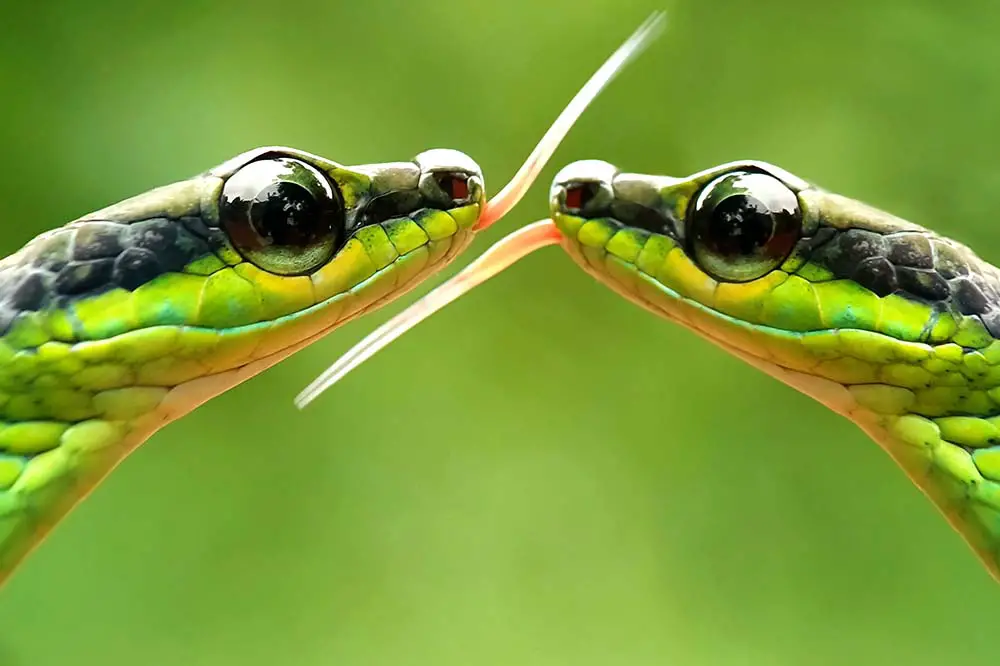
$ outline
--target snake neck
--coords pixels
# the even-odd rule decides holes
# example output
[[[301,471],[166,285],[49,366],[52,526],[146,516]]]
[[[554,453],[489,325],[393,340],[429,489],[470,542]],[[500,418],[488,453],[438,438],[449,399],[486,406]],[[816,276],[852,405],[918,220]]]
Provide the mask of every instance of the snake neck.
[[[856,236],[845,241],[829,238],[838,247],[816,258],[827,263],[814,273],[829,281],[826,294],[814,292],[818,312],[828,305],[841,317],[840,326],[824,328],[820,317],[812,330],[789,330],[749,322],[720,310],[724,296],[718,288],[711,292],[695,277],[683,283],[677,268],[668,281],[655,267],[647,270],[568,238],[561,244],[587,273],[644,309],[679,324],[740,359],[823,404],[856,424],[888,453],[966,539],[992,575],[1000,581],[1000,342],[997,338],[1000,309],[1000,272],[959,244],[932,236],[922,238],[933,248],[945,248],[931,256],[949,279],[949,297],[932,301],[912,293],[894,293],[879,300],[871,312],[864,309],[876,297],[868,292],[867,302],[849,298],[859,291],[843,277],[832,276],[828,264],[848,271],[844,249],[867,250]],[[778,287],[771,285],[739,302],[748,312],[759,313],[762,298],[776,294]],[[889,242],[873,248],[889,256],[893,249]],[[906,245],[922,242],[919,235],[901,239]],[[788,298],[788,303],[802,303],[803,299]],[[851,323],[866,324],[865,328],[851,328]],[[775,284],[789,284],[790,275]]]

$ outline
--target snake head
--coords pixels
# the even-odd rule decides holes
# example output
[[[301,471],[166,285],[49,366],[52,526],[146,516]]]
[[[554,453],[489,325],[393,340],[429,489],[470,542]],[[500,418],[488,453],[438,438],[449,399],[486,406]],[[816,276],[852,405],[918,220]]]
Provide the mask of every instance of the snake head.
[[[735,356],[808,395],[851,420],[882,445],[958,529],[994,576],[1000,580],[1000,353],[1000,272],[960,243],[852,199],[828,192],[762,161],[726,164],[682,179],[623,173],[608,163],[584,162],[567,166],[557,177],[550,196],[551,216],[564,248],[589,274],[642,307],[681,324]]]
[[[468,156],[453,150],[428,150],[410,161],[348,166],[292,148],[267,147],[243,153],[204,173],[109,206],[38,237],[0,262],[0,443],[4,469],[0,484],[0,514],[6,528],[0,540],[0,581],[60,517],[123,457],[160,427],[272,365],[353,318],[389,302],[445,266],[467,246],[475,232],[498,221],[515,206],[584,109],[614,77],[657,34],[663,15],[655,14],[597,72],[558,117],[509,184],[486,202],[482,171]]]
[[[760,161],[732,162],[682,178],[626,173],[605,162],[578,162],[565,167],[557,176],[550,193],[550,213],[571,256],[589,272],[624,295],[696,328],[711,317],[753,335],[755,327],[767,327],[776,337],[849,329],[888,336],[901,342],[936,343],[948,341],[963,323],[962,317],[971,304],[965,292],[991,290],[992,270],[962,245],[855,200],[829,193],[782,169]],[[758,343],[739,346],[759,350]]]
[[[16,263],[26,255],[61,269],[46,294],[61,306],[86,307],[85,316],[76,317],[73,341],[106,337],[154,326],[186,326],[222,332],[308,314],[311,309],[325,303],[323,323],[328,326],[404,292],[413,281],[451,260],[467,244],[484,203],[483,177],[478,166],[461,152],[444,150],[429,151],[408,162],[346,166],[303,151],[282,147],[266,147],[243,153],[198,176],[153,190],[88,215],[29,244]],[[126,300],[130,317],[120,312]]]
[[[683,178],[627,173],[607,162],[591,160],[571,163],[557,174],[550,192],[550,215],[577,255],[595,260],[587,265],[595,270],[607,242],[615,236],[610,262],[625,256],[633,265],[651,237],[661,252],[675,250],[677,257],[689,258],[690,265],[671,278],[671,284],[681,280],[745,283],[758,279],[787,260],[798,240],[812,235],[815,220],[805,215],[797,195],[810,185],[786,171],[761,162],[734,162]],[[651,246],[643,258],[646,269],[653,259]],[[680,285],[686,290],[696,285]]]
[[[453,259],[467,244],[484,207],[483,177],[477,165],[463,154],[447,150],[426,151],[409,162],[346,166],[306,152],[284,147],[267,147],[243,153],[199,175],[158,188],[87,215],[38,237],[0,263],[0,330],[5,333],[0,352],[30,354],[43,345],[90,344],[98,358],[117,358],[90,383],[86,371],[64,381],[103,391],[135,385],[170,387],[259,361],[273,362],[313,337],[400,294]]]
[[[773,165],[755,161],[729,163],[682,178],[623,172],[608,162],[590,160],[571,163],[557,174],[550,192],[550,217],[506,235],[472,264],[394,318],[344,356],[325,381],[330,384],[422,320],[536,249],[559,243],[586,272],[636,304],[688,328],[715,345],[815,399],[850,419],[881,444],[948,517],[999,580],[1000,570],[1000,350],[1000,272],[963,245],[857,201],[825,191]]]
[[[482,170],[468,156],[453,150],[429,150],[410,161],[348,167],[308,153],[286,148],[263,148],[242,155],[210,171],[208,177],[218,179],[218,196],[213,198],[204,217],[224,233],[230,252],[266,271],[278,275],[306,275],[323,270],[334,273],[343,269],[336,258],[352,239],[359,239],[378,269],[387,256],[408,254],[420,237],[421,245],[433,240],[454,239],[460,246],[466,239],[466,232],[477,220],[485,202]]]
[[[655,12],[607,59],[570,101],[545,133],[511,180],[487,202],[483,203],[481,194],[471,197],[477,202],[458,209],[468,214],[469,225],[460,228],[474,233],[487,228],[499,220],[517,204],[537,177],[563,138],[585,109],[628,63],[640,54],[659,33],[663,26],[664,14]],[[367,337],[350,352],[335,363],[300,394],[296,402],[302,407],[348,372],[387,344],[419,319],[414,318],[401,327],[396,318]],[[447,189],[452,183],[442,188],[438,174],[455,174],[457,168],[467,175],[479,173],[470,159],[456,152],[435,150],[423,153],[416,162],[428,174],[420,178],[437,193]],[[475,177],[469,177],[466,182],[475,184]],[[461,182],[458,189],[464,194],[465,186]]]
[[[409,161],[347,166],[310,153],[286,147],[265,147],[243,153],[197,176],[149,191],[82,217],[38,238],[0,262],[0,333],[4,334],[0,356],[27,355],[49,342],[67,346],[88,342],[94,358],[115,360],[92,374],[57,378],[56,383],[83,383],[86,390],[113,390],[138,385],[171,389],[200,378],[218,377],[199,394],[203,400],[264,369],[353,318],[390,302],[448,264],[470,243],[474,233],[498,221],[516,205],[579,116],[613,78],[658,34],[663,15],[655,14],[599,68],[556,119],[510,182],[487,202],[482,171],[469,156],[454,150],[427,150]],[[19,416],[43,415],[28,396]],[[10,380],[18,386],[26,384],[20,376]]]

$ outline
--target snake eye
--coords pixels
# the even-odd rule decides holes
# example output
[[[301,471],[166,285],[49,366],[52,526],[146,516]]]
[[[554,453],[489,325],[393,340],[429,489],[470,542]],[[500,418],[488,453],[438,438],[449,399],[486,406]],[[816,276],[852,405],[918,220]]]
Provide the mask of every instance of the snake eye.
[[[704,271],[719,280],[729,282],[747,282],[763,276],[781,264],[790,254],[801,232],[801,214],[796,194],[775,177],[761,173],[741,171],[719,176],[702,189],[688,215],[687,230],[694,259]]]
[[[310,273],[326,263],[334,254],[345,226],[345,209],[339,190],[317,169],[301,161],[289,158],[277,158],[252,162],[235,173],[227,180],[221,196],[220,211],[222,226],[236,250],[246,259],[265,271],[280,275],[300,275]]]

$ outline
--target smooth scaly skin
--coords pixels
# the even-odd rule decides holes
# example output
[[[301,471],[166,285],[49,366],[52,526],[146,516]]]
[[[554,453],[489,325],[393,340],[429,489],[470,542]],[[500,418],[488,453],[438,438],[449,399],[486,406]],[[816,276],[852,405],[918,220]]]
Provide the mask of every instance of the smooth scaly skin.
[[[310,163],[339,185],[349,216],[363,212],[376,195],[413,189],[414,163],[345,167],[309,154],[285,148],[266,148],[243,154],[203,175],[154,190],[92,214],[38,237],[0,264],[0,581],[77,501],[93,488],[126,455],[159,428],[212,397],[258,373],[336,327],[399,296],[450,261],[467,245],[483,205],[482,176],[473,164],[471,204],[445,211],[429,205],[388,219],[369,219],[327,263],[309,276],[282,277],[263,271],[242,259],[219,226],[219,196],[226,178],[246,163],[269,152]],[[437,158],[453,158],[463,168],[472,162],[454,151],[435,151]]]
[[[758,162],[728,164],[682,179],[619,173],[611,164],[591,161],[570,164],[557,177],[551,194],[552,217],[563,237],[560,243],[586,272],[638,305],[688,328],[745,361],[809,395],[856,423],[888,452],[962,534],[997,580],[1000,576],[1000,272],[959,243],[848,198],[826,192],[778,168]],[[686,251],[684,224],[688,207],[701,187],[720,174],[744,168],[764,170],[796,191],[803,211],[804,235],[787,261],[759,279],[740,284],[718,282],[700,269]],[[567,213],[564,185],[582,182],[598,183],[612,192],[611,203],[594,216]]]

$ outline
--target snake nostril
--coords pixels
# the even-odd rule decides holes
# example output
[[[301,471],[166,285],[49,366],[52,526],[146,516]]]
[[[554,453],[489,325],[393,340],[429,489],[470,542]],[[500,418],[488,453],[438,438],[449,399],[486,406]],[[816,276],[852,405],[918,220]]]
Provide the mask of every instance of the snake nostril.
[[[467,175],[455,173],[441,173],[435,175],[438,185],[444,193],[454,201],[465,201],[469,196],[470,189]]]
[[[589,202],[593,200],[599,187],[597,183],[578,183],[566,187],[564,195],[564,204],[567,210],[574,212],[578,212],[584,208]]]

